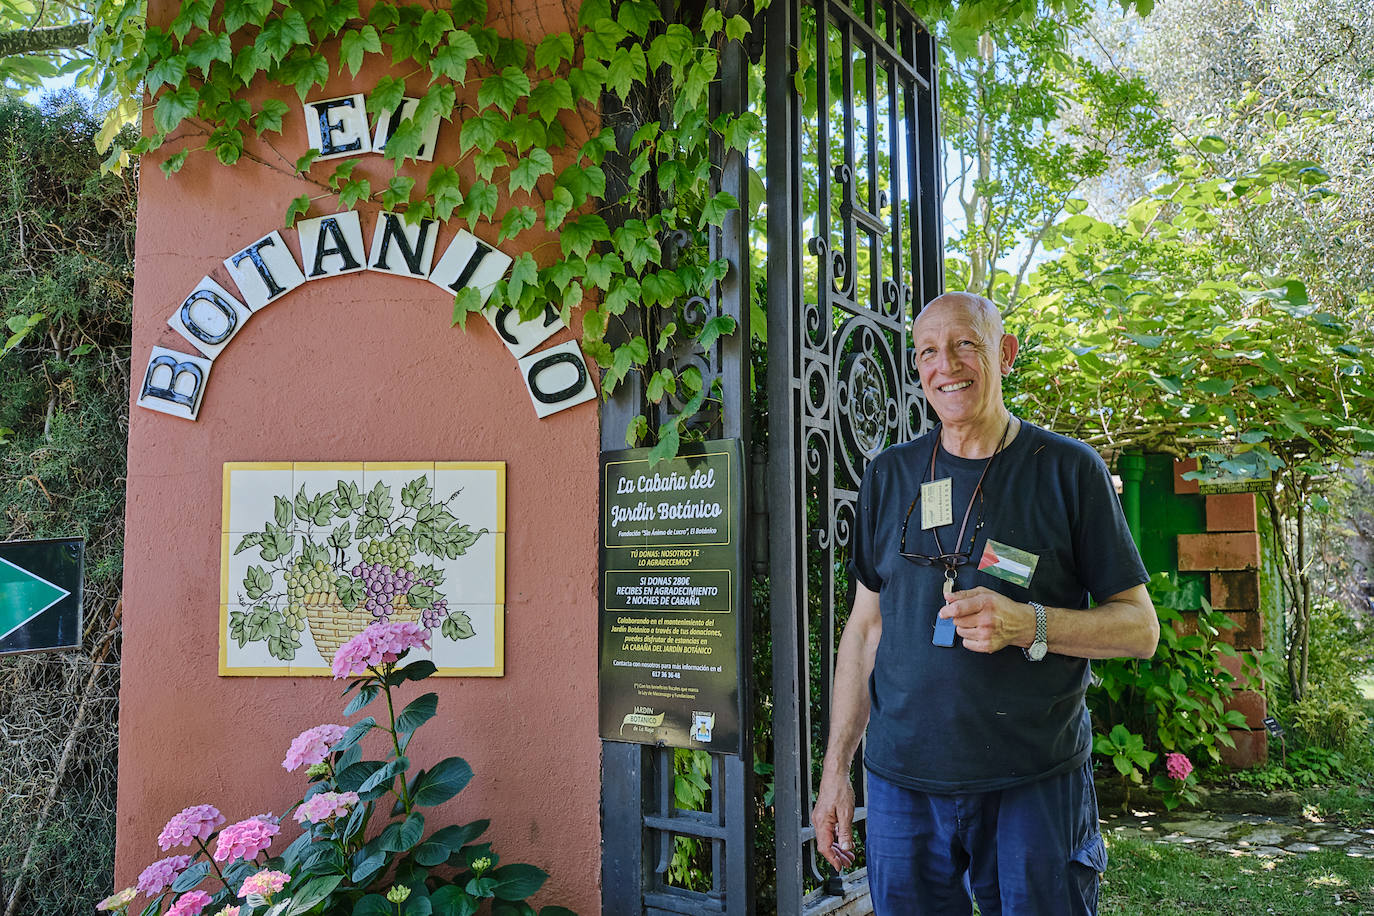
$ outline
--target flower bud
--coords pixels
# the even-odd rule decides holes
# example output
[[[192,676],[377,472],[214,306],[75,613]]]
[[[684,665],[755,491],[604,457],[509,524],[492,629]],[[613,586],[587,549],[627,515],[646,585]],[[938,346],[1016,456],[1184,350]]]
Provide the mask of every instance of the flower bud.
[[[402,885],[394,885],[386,892],[386,899],[393,904],[400,904],[405,902],[411,894],[410,888]]]
[[[307,777],[313,779],[330,775],[331,771],[330,763],[324,762],[320,762],[309,766],[307,770]]]
[[[472,864],[473,871],[479,876],[484,872],[491,867],[492,863],[491,858],[484,856],[475,860]]]

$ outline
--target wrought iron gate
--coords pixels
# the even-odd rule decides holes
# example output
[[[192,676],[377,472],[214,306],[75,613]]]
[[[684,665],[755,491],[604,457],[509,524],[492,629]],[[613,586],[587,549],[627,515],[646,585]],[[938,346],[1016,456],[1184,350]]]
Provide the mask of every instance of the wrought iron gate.
[[[791,914],[831,907],[833,895],[862,899],[864,874],[827,881],[816,854],[809,814],[825,740],[836,647],[849,606],[847,560],[859,483],[867,463],[888,445],[916,437],[930,424],[910,348],[909,325],[914,313],[944,288],[934,39],[900,0],[773,0],[768,13],[766,58],[768,170],[769,507],[778,913]],[[856,787],[861,819],[865,787]]]

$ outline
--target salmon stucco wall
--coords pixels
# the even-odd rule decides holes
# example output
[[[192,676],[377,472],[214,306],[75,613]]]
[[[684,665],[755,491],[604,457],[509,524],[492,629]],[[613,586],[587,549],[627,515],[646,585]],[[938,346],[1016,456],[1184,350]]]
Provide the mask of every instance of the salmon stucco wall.
[[[490,839],[504,862],[532,862],[551,874],[535,901],[590,913],[599,910],[596,570],[598,414],[594,400],[538,420],[515,360],[485,320],[473,315],[464,331],[450,326],[453,296],[424,281],[368,272],[309,282],[258,311],[215,360],[198,419],[194,422],[133,406],[130,419],[116,887],[129,886],[144,866],[163,856],[155,840],[166,819],[190,804],[213,803],[232,821],[263,813],[281,814],[305,787],[304,777],[280,765],[291,739],[308,726],[343,720],[340,683],[323,677],[219,677],[221,486],[225,461],[503,461],[507,466],[503,677],[433,679],[401,689],[402,702],[429,689],[439,693],[439,713],[416,735],[411,770],[456,753],[472,764],[474,780],[457,798],[427,814],[429,828],[491,817]],[[291,175],[290,165],[307,147],[303,115],[293,90],[272,91],[292,108],[281,136],[232,167],[221,167],[208,152],[192,154],[179,174],[164,179],[157,154],[144,157],[140,190],[132,357],[136,396],[153,346],[192,352],[166,321],[205,274],[234,292],[222,261],[281,226],[287,205],[296,195],[321,192]],[[489,22],[500,32],[529,40],[566,27],[575,8],[558,3],[493,4]],[[351,78],[332,65],[329,85],[310,94],[315,99],[368,91],[385,71],[380,65]],[[442,124],[434,163],[459,162],[458,125]],[[375,155],[358,170],[383,188],[392,165]],[[364,238],[371,241],[378,205],[359,204]],[[463,224],[456,218],[440,226],[439,254]],[[498,227],[488,223],[471,229],[494,246]],[[152,19],[169,19],[174,6],[154,0]],[[510,256],[544,239],[499,245]],[[307,216],[334,213],[333,199],[324,199]],[[281,233],[299,262],[296,232]],[[276,851],[296,833],[288,820]],[[333,163],[320,163],[313,172],[322,181]],[[565,329],[549,345],[574,339]]]

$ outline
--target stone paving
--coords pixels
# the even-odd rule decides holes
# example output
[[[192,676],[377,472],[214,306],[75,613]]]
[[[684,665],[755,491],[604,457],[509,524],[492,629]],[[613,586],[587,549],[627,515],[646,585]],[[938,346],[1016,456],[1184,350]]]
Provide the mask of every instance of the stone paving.
[[[1187,811],[1161,812],[1133,810],[1128,813],[1107,810],[1102,813],[1103,832],[1111,835],[1139,837],[1160,842],[1194,846],[1209,852],[1276,857],[1314,852],[1324,849],[1339,849],[1349,856],[1374,859],[1374,828],[1348,828],[1301,816],[1278,816]]]

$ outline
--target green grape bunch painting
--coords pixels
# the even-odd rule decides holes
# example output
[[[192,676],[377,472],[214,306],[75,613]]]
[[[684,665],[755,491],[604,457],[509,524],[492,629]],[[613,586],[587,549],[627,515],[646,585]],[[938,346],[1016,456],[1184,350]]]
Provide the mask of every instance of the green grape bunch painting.
[[[227,463],[225,477],[221,605],[221,674],[326,675],[338,649],[372,623],[416,623],[430,633],[430,657],[441,675],[500,675],[504,544],[504,466],[501,462],[285,463]]]

